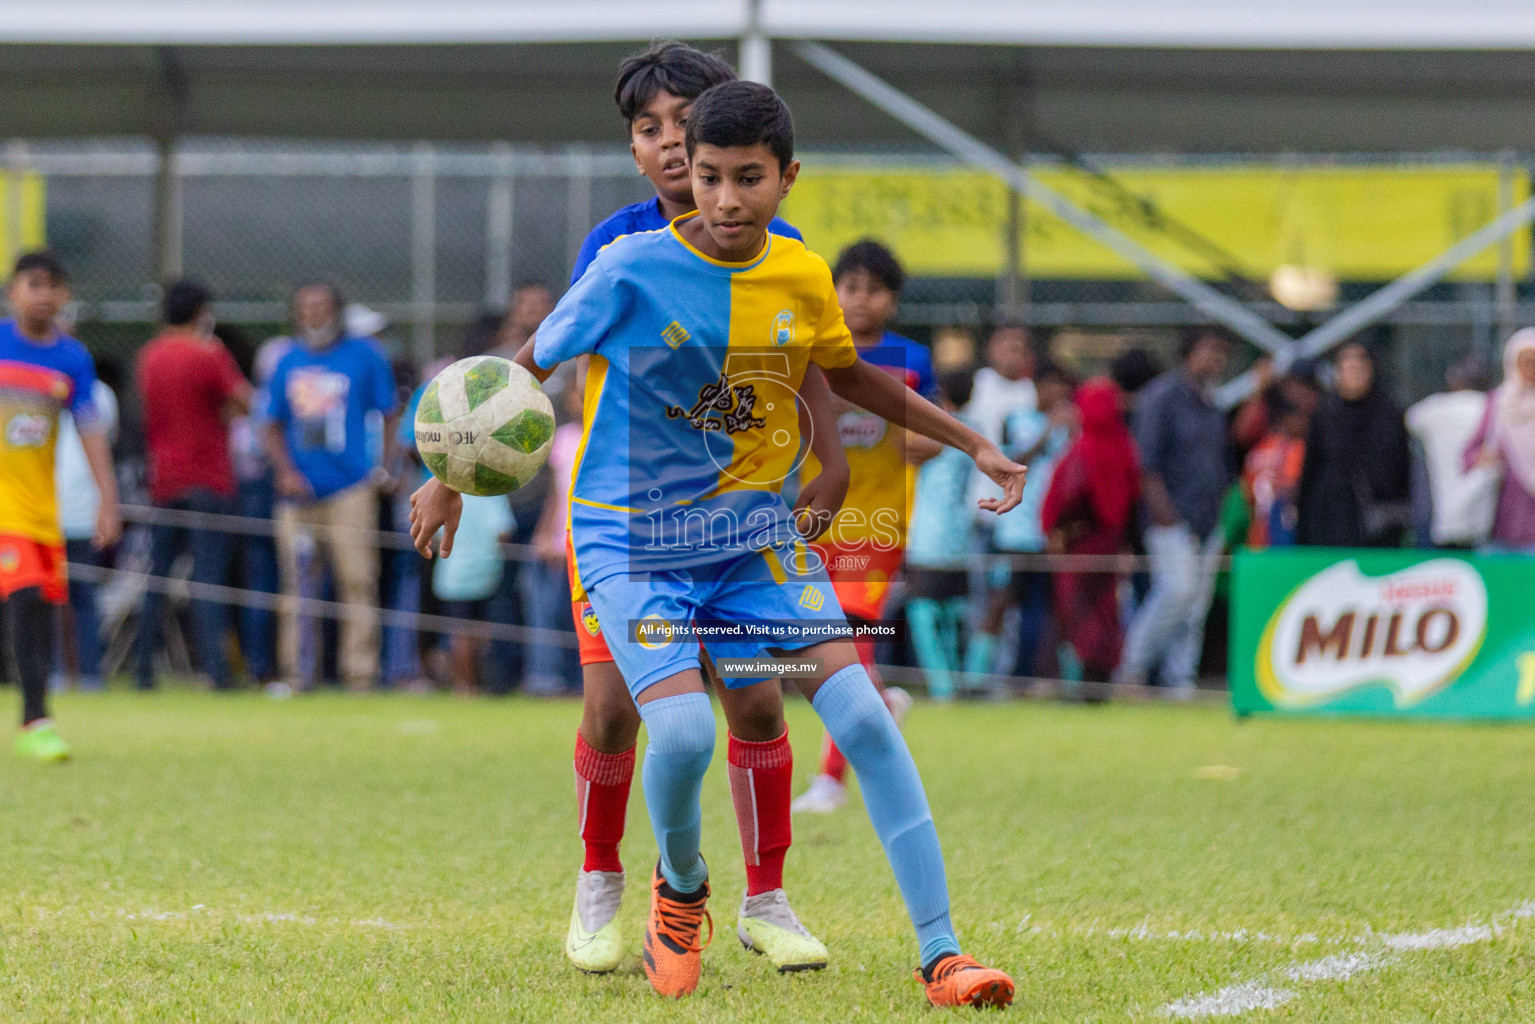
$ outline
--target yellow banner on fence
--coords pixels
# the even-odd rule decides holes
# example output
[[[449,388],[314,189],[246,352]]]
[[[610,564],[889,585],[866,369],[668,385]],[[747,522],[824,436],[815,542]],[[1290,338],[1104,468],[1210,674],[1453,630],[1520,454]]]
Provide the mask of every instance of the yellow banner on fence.
[[[0,268],[0,276],[8,275],[12,263],[21,252],[45,245],[46,197],[44,178],[38,173],[0,170]]]
[[[1119,194],[1082,172],[1055,166],[1038,167],[1034,177],[1157,253],[1200,277],[1222,276],[1213,261],[1171,241],[1132,209],[1139,198],[1152,201],[1158,211],[1224,251],[1246,277],[1265,281],[1278,265],[1322,268],[1342,280],[1378,281],[1394,278],[1429,260],[1498,215],[1501,168],[1484,164],[1401,166],[1285,166],[1276,164],[1197,168],[1114,167],[1111,175],[1125,191]],[[1002,271],[1006,252],[1007,190],[995,177],[971,170],[910,167],[816,166],[813,157],[782,211],[813,249],[829,257],[857,238],[872,236],[891,244],[911,272],[919,276],[989,277]],[[1143,277],[1130,262],[1031,202],[1026,209],[1024,258],[1030,277],[1118,279]],[[1495,245],[1463,264],[1451,277],[1460,280],[1491,280],[1497,273],[1498,253]],[[1514,274],[1521,277],[1531,270],[1529,229],[1514,235]],[[1513,170],[1512,202],[1518,204],[1530,196],[1530,174]]]

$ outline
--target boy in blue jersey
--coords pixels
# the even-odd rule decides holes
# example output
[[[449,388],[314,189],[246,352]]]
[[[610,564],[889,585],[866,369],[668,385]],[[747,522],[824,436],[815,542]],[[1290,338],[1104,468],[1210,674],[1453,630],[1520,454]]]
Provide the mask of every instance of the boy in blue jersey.
[[[12,317],[0,321],[0,527],[0,612],[6,623],[6,645],[19,674],[23,729],[14,746],[18,756],[42,762],[63,762],[72,754],[48,715],[47,696],[55,607],[67,602],[66,550],[60,526],[54,459],[61,415],[70,413],[101,498],[93,541],[98,550],[112,546],[121,536],[121,522],[110,444],[101,414],[94,401],[95,365],[85,346],[59,329],[57,317],[71,294],[67,274],[52,253],[43,251],[21,254],[7,283],[6,298]]]
[[[578,822],[585,855],[565,944],[567,959],[584,972],[601,973],[618,968],[625,948],[615,919],[626,883],[618,848],[624,834],[640,718],[606,641],[601,620],[588,601],[571,556],[572,605],[583,673],[583,713],[574,752]],[[798,920],[783,889],[784,862],[792,839],[790,808],[794,767],[779,685],[775,682],[734,690],[715,685],[729,729],[728,773],[742,842],[747,885],[736,923],[738,939],[783,972],[822,968],[828,963],[828,950]],[[578,283],[600,251],[619,237],[666,228],[672,219],[695,210],[683,128],[694,100],[708,88],[736,77],[724,60],[677,42],[666,42],[623,61],[613,96],[629,130],[635,165],[654,185],[656,198],[621,209],[595,227],[584,242],[573,269],[572,284]],[[834,512],[846,489],[848,470],[834,426],[829,393],[819,376],[801,389],[809,415],[825,429],[809,432],[818,457],[828,468],[801,491],[800,505],[819,515]],[[769,230],[798,240],[795,229],[775,217]]]
[[[578,282],[602,247],[625,235],[666,228],[675,218],[696,210],[684,139],[685,121],[694,101],[705,89],[736,78],[733,68],[721,58],[678,42],[664,42],[623,61],[613,97],[630,132],[631,149],[638,171],[649,179],[656,192],[655,198],[622,207],[593,228],[581,246],[572,271],[571,284]],[[777,216],[770,224],[771,232],[801,240],[799,231]]]
[[[858,657],[825,570],[811,560],[776,483],[794,469],[798,454],[781,442],[796,412],[793,392],[811,362],[821,367],[833,391],[900,426],[964,450],[1004,494],[982,505],[999,513],[1017,505],[1026,473],[989,442],[859,357],[842,318],[826,263],[767,227],[798,173],[790,113],[771,88],[736,81],[712,88],[695,102],[686,131],[697,214],[680,217],[669,229],[622,238],[600,253],[517,360],[543,379],[563,360],[589,354],[593,367],[588,389],[591,430],[574,474],[571,519],[576,563],[599,618],[626,628],[610,645],[648,728],[644,792],[660,851],[642,959],[652,987],[664,995],[685,996],[697,987],[709,876],[701,854],[701,782],[714,748],[714,721],[689,635],[696,625],[713,631],[703,642],[716,658],[792,651],[809,668],[799,684],[863,781],[866,808],[886,850],[921,943],[919,977],[933,1005],[1007,1005],[1013,996],[1012,979],[961,954],[950,919],[941,851],[916,766]],[[459,496],[431,481],[413,496],[413,533],[419,540],[452,519]]]

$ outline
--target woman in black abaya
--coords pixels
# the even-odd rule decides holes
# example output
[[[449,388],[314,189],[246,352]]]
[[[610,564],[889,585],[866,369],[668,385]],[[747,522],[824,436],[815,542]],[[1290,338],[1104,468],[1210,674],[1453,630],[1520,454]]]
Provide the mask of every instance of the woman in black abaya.
[[[1324,396],[1312,419],[1299,492],[1298,540],[1303,545],[1350,547],[1395,547],[1401,544],[1409,519],[1410,448],[1403,413],[1381,389],[1374,355],[1363,343],[1345,343],[1336,357],[1336,388]]]

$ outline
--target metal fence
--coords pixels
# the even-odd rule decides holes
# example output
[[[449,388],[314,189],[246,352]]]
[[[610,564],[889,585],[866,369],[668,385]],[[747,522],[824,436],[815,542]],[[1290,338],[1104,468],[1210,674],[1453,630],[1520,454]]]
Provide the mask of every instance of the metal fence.
[[[292,285],[307,279],[333,279],[348,296],[388,315],[394,341],[418,362],[451,347],[453,333],[481,309],[502,307],[516,282],[539,281],[560,292],[585,233],[611,210],[653,194],[623,147],[402,144],[190,140],[164,155],[149,141],[12,142],[2,150],[5,167],[36,171],[45,177],[47,241],[61,253],[75,278],[81,334],[98,352],[126,357],[146,338],[158,294],[156,282],[182,270],[209,283],[220,297],[220,320],[274,331],[285,320]],[[1194,322],[1200,314],[1148,281],[1035,280],[1024,287],[1028,320],[1059,335],[1069,360],[1092,367],[1131,339],[1165,349],[1177,325]],[[1494,353],[1502,322],[1535,322],[1522,282],[1500,295],[1491,281],[1443,284],[1392,314],[1386,329],[1407,395],[1432,387],[1444,365],[1463,352]],[[900,321],[918,336],[947,327],[981,328],[995,317],[1009,289],[1005,276],[920,278],[911,282]],[[897,163],[952,167],[954,162],[923,155],[838,153],[806,156],[813,166]],[[1254,310],[1298,334],[1306,319],[1256,294],[1242,296]],[[1219,157],[1162,160],[1180,166],[1219,164]],[[1338,163],[1338,158],[1287,158],[1287,164]],[[1345,302],[1370,287],[1344,283]],[[1410,157],[1414,163],[1471,157]],[[997,235],[1006,236],[1009,224],[998,216]]]
[[[439,326],[468,320],[483,307],[503,307],[515,282],[538,281],[560,291],[584,234],[610,210],[651,194],[626,152],[493,147],[189,144],[170,154],[169,199],[160,198],[162,157],[151,145],[130,144],[12,145],[10,159],[46,176],[48,236],[75,276],[80,321],[110,324],[152,322],[161,267],[204,279],[220,297],[220,318],[234,323],[279,324],[287,317],[287,297],[295,282],[318,278],[335,281],[350,298],[376,308],[405,329],[417,358],[434,353]]]

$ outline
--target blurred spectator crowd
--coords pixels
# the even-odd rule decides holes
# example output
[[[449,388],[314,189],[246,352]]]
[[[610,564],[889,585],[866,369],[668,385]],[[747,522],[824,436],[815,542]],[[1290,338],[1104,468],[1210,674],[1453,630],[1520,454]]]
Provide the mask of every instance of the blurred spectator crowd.
[[[1535,550],[1535,329],[1511,336],[1497,387],[1487,369],[1469,361],[1452,367],[1443,390],[1403,411],[1392,399],[1376,352],[1364,341],[1346,342],[1328,359],[1284,368],[1259,361],[1252,396],[1232,410],[1214,399],[1237,348],[1226,332],[1205,326],[1185,330],[1169,367],[1146,348],[1129,346],[1093,374],[1059,360],[1022,325],[1001,323],[979,344],[950,334],[932,346],[941,402],[1030,468],[1022,505],[1000,517],[974,510],[989,484],[953,449],[913,463],[909,542],[891,616],[905,624],[879,652],[881,664],[907,667],[935,698],[1005,694],[1033,679],[1059,680],[1080,699],[1104,699],[1116,685],[1162,687],[1180,698],[1223,671],[1226,567],[1234,550],[1304,546]],[[164,290],[162,328],[129,369],[102,362],[96,402],[114,424],[131,530],[105,557],[91,549],[95,490],[76,439],[61,431],[57,475],[70,564],[131,570],[99,577],[73,570],[55,684],[92,690],[119,672],[150,690],[169,674],[198,673],[220,690],[258,682],[285,693],[333,683],[346,688],[561,695],[580,688],[566,577],[565,500],[580,433],[581,387],[569,368],[547,384],[559,421],[548,471],[508,498],[468,498],[452,559],[420,560],[405,539],[409,495],[424,479],[411,428],[422,385],[454,358],[485,353],[512,356],[554,306],[542,284],[518,287],[508,307],[468,324],[454,354],[423,367],[389,359],[385,319],[318,281],[294,290],[290,332],[258,344],[212,318],[213,295],[191,281]],[[514,627],[491,639],[446,627],[442,618]],[[196,583],[189,600],[167,599],[167,578]],[[273,594],[331,603],[279,612]]]

